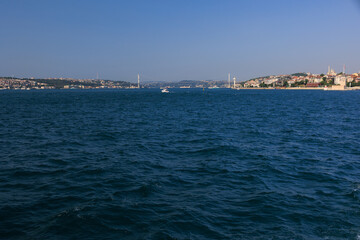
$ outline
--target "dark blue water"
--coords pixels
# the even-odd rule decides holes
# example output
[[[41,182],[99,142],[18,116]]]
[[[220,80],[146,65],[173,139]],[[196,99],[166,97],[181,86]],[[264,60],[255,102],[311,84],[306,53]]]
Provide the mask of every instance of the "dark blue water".
[[[360,239],[360,92],[293,91],[265,90],[180,90],[164,95],[159,90],[87,91],[1,91],[0,97],[0,239]]]

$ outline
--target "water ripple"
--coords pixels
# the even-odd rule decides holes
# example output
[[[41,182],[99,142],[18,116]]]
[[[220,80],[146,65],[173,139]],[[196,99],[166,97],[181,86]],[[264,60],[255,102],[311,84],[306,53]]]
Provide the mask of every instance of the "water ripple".
[[[360,107],[357,103],[347,107],[349,102],[355,103],[360,101],[360,92],[285,91],[259,90],[250,91],[220,90],[214,91],[176,90],[170,95],[161,94],[158,90],[145,90],[123,91],[1,91],[0,96],[0,147],[0,238],[9,239],[360,239],[360,181],[359,177],[360,137]]]

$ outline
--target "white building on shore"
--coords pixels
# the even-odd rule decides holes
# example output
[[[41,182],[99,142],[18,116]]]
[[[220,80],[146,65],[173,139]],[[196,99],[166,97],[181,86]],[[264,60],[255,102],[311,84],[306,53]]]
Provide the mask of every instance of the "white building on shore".
[[[334,79],[334,83],[335,85],[346,86],[347,81],[347,77],[344,75],[337,75]]]

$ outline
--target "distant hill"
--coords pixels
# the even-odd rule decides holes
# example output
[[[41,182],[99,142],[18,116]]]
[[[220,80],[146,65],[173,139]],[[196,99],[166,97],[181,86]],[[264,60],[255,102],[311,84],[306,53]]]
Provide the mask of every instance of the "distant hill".
[[[142,84],[144,87],[151,88],[162,88],[166,87],[175,88],[185,87],[196,88],[196,87],[201,88],[205,88],[217,86],[218,87],[227,87],[227,81],[219,80],[180,80],[182,81],[172,82],[149,82]]]
[[[24,87],[35,88],[40,86],[44,86],[53,88],[58,89],[62,89],[66,87],[69,88],[126,88],[137,87],[137,84],[132,83],[124,81],[103,80],[93,79],[89,79],[57,78],[26,78],[4,77],[0,77],[0,80],[4,80],[8,81],[7,85],[9,85],[11,89],[15,84],[17,88]]]

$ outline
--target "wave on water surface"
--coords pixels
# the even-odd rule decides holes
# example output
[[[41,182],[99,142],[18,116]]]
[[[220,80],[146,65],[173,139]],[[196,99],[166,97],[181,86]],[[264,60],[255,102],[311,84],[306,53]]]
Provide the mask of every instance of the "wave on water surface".
[[[359,239],[360,225],[360,137],[360,105],[352,104],[360,101],[360,92],[286,91],[259,90],[255,91],[173,89],[171,95],[164,95],[159,90],[140,90],[130,91],[114,90],[54,91],[1,91],[0,96],[0,160],[0,238],[5,239]]]

